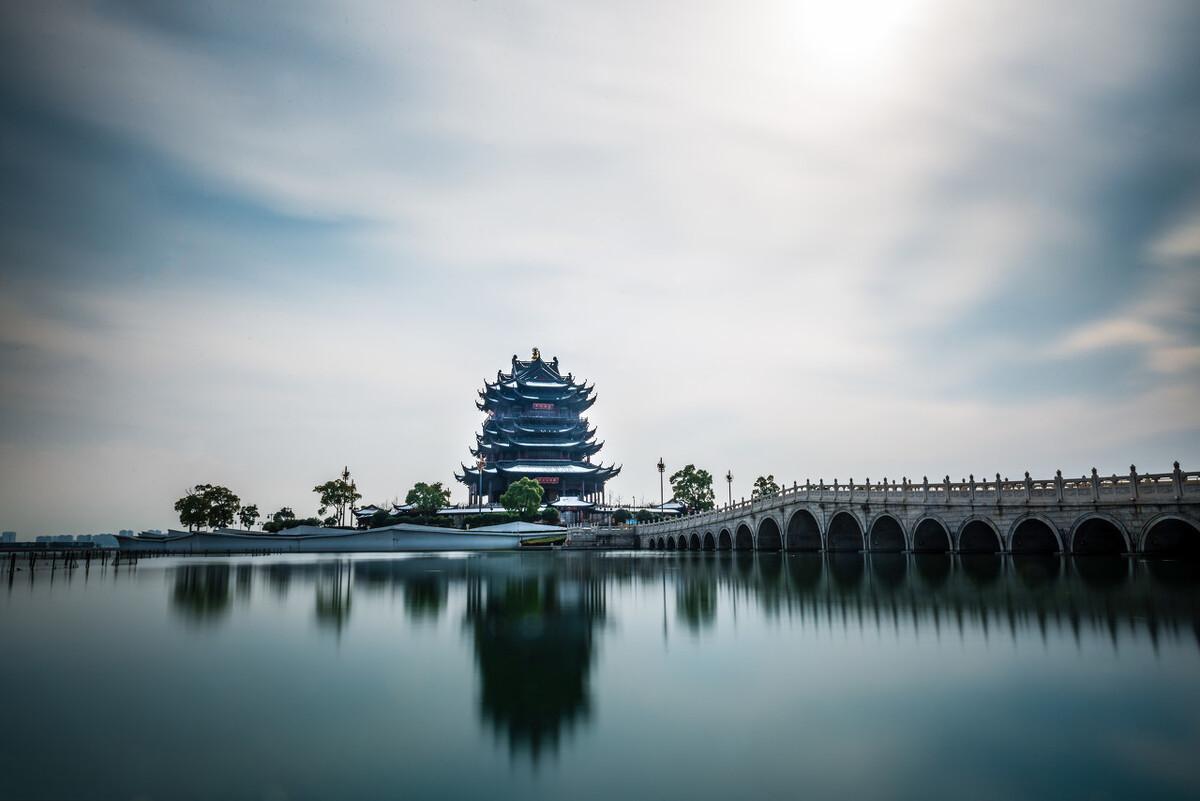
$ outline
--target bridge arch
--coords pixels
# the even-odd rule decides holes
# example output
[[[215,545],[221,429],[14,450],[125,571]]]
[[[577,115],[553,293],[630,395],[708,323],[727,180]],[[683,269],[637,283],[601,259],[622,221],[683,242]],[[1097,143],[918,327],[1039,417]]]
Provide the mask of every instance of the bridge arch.
[[[759,524],[756,539],[756,549],[762,551],[781,551],[783,544],[779,525],[773,516],[766,516]]]
[[[1195,522],[1174,514],[1164,514],[1150,520],[1144,528],[1139,550],[1147,556],[1154,556],[1195,559],[1200,557],[1200,526]]]
[[[716,542],[711,531],[704,534],[702,545],[702,549],[706,551],[713,551],[716,547]]]
[[[928,516],[921,519],[913,529],[912,538],[912,550],[916,553],[949,553],[952,549],[952,539],[949,528],[945,523],[935,516]]]
[[[742,523],[737,526],[734,544],[735,550],[752,550],[754,544],[752,531],[746,523]]]
[[[718,536],[718,550],[731,550],[733,546],[732,543],[732,538],[728,529],[721,529]]]
[[[667,550],[676,550],[677,546],[677,542],[675,536],[670,534],[667,538]]]
[[[870,551],[891,552],[901,552],[907,550],[907,544],[904,530],[902,524],[894,515],[884,512],[875,517],[868,529],[868,545]]]
[[[1061,537],[1057,527],[1042,515],[1030,514],[1017,519],[1010,528],[1008,539],[1008,550],[1014,554],[1042,554],[1061,553],[1063,550]]]
[[[864,543],[862,527],[857,518],[851,513],[847,511],[839,511],[831,518],[827,532],[827,548],[831,551],[863,551]]]
[[[958,552],[963,553],[1000,553],[1002,549],[1002,541],[999,533],[990,521],[983,517],[975,516],[964,521],[959,530],[958,537]]]
[[[700,550],[701,544],[699,535],[695,532],[691,532],[688,542],[690,550]]]
[[[1072,527],[1069,539],[1069,547],[1071,555],[1118,555],[1132,551],[1130,539],[1122,524],[1110,516],[1093,512],[1084,515],[1077,520]]]
[[[819,551],[822,547],[820,528],[816,518],[810,511],[804,508],[799,508],[793,512],[788,522],[785,543],[786,551]]]
[[[665,543],[665,538],[659,535],[657,542],[657,546],[659,550],[664,550],[666,546]]]

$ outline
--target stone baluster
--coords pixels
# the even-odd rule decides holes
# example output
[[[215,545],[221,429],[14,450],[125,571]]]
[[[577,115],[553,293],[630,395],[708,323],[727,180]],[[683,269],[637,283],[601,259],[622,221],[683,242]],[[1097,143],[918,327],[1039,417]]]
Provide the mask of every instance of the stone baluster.
[[[906,476],[902,476],[901,485],[901,501],[902,505],[906,505],[908,497],[909,487],[909,482]]]
[[[945,502],[948,503],[950,499],[951,484],[949,475],[947,474],[944,479],[944,484]]]
[[[819,491],[823,496],[823,494],[825,490],[825,486],[823,480],[823,478],[819,478]]]
[[[928,504],[929,496],[929,484],[927,475],[923,475],[923,502]]]
[[[1061,469],[1058,469],[1054,479],[1056,496],[1056,500],[1060,505],[1063,501],[1064,489],[1064,483]]]
[[[888,488],[889,490],[888,480],[885,476],[882,482],[883,498],[883,504],[886,506],[888,503]]]
[[[969,500],[971,505],[974,505],[976,490],[976,482],[973,474],[969,474]]]
[[[1032,496],[1032,480],[1029,471],[1025,471],[1024,476],[1024,494],[1026,503],[1030,503]]]
[[[852,477],[848,478],[849,500],[852,504],[854,496],[854,481]],[[867,496],[867,500],[869,503],[869,490]]]
[[[1173,481],[1174,497],[1176,501],[1181,500],[1183,489],[1183,480],[1179,462],[1175,461],[1173,464]]]
[[[1100,480],[1098,474],[1097,468],[1093,467],[1091,471],[1091,497],[1094,502],[1098,502],[1100,495]]]
[[[1137,503],[1138,497],[1138,474],[1135,465],[1130,465],[1130,500]]]
[[[805,487],[806,491],[805,497],[807,501],[811,499],[811,489],[812,489],[810,480],[806,477],[806,483]]]

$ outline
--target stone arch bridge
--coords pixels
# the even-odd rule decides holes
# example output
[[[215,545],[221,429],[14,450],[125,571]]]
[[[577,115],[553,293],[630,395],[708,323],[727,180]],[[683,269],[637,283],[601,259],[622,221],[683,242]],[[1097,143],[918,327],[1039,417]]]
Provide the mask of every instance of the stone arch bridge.
[[[1139,475],[1134,467],[1126,476],[1100,477],[1094,468],[1090,477],[1067,479],[1059,471],[1053,479],[995,480],[951,482],[887,482],[795,484],[776,494],[658,523],[636,525],[635,532],[640,548],[671,550],[860,551],[955,553],[1015,553],[1110,554],[1199,557],[1200,553],[1200,472],[1183,472],[1176,462],[1172,473]]]

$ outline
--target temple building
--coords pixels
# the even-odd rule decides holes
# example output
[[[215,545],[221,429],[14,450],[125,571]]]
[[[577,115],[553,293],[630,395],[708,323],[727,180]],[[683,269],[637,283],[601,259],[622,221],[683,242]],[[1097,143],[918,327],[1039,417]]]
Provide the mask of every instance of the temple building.
[[[595,440],[595,431],[582,414],[595,403],[594,387],[575,380],[572,374],[560,375],[558,358],[545,362],[535,347],[530,360],[522,362],[514,354],[510,373],[498,372],[495,382],[486,382],[475,405],[488,415],[470,453],[477,458],[473,466],[462,465],[462,473],[454,476],[468,487],[472,503],[497,502],[510,483],[527,476],[542,485],[546,503],[572,497],[591,504],[602,499],[605,482],[619,473],[620,468],[591,462],[603,445]]]

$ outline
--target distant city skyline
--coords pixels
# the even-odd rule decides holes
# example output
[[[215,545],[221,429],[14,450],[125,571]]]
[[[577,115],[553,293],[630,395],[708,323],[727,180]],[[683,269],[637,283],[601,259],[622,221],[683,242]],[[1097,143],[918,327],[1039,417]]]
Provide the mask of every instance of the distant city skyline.
[[[590,419],[621,474],[608,485],[610,498],[658,500],[658,457],[670,472],[691,462],[712,472],[719,501],[730,469],[735,500],[765,473],[781,481],[1004,476],[1167,471],[1200,463],[1200,10],[1194,2],[1072,4],[940,2],[545,4],[452,1],[428,4],[17,4],[0,19],[0,377],[0,525],[26,539],[62,532],[179,527],[171,504],[195,483],[223,483],[266,515],[283,506],[315,514],[314,487],[349,466],[367,504],[401,499],[416,481],[442,481],[462,503],[467,490],[452,479],[481,423],[475,392],[512,356],[537,347],[597,387]]]

